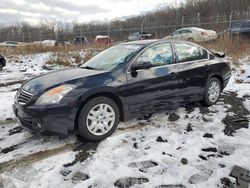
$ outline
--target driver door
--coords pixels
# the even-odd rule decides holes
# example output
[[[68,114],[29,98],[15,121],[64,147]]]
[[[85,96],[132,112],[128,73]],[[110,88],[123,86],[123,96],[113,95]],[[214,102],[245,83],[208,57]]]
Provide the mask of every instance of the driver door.
[[[171,43],[162,43],[150,47],[143,51],[139,56],[133,63],[127,73],[128,93],[129,111],[135,114],[139,114],[172,108],[178,104],[178,90],[179,92],[178,83],[179,85],[178,78],[177,68],[176,66]],[[134,70],[133,67],[141,67],[137,70]],[[143,63],[148,64],[143,69]],[[152,66],[148,66],[149,62]]]

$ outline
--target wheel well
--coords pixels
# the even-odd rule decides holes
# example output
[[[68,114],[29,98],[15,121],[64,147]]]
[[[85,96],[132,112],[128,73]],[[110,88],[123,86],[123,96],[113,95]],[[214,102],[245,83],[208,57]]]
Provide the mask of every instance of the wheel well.
[[[100,97],[100,96],[107,97],[111,99],[115,102],[118,107],[120,114],[120,120],[123,121],[124,119],[124,114],[123,105],[119,97],[112,93],[104,92],[102,93],[98,93],[93,95],[89,97],[85,100],[81,104],[77,111],[75,118],[74,125],[75,130],[78,130],[78,121],[79,115],[82,109],[88,101],[92,100],[93,98]]]
[[[223,78],[219,75],[214,75],[210,78],[216,78],[220,81],[222,88],[221,86],[221,90],[225,89],[222,87],[224,87],[224,83]]]

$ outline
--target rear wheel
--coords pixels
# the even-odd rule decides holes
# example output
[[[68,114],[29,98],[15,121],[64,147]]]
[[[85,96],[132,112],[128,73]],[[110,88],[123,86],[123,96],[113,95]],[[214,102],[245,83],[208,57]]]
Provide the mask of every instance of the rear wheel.
[[[210,78],[207,83],[206,86],[204,94],[204,97],[203,101],[206,106],[210,106],[216,103],[220,96],[222,89],[221,83],[217,78],[213,77],[214,78]]]
[[[78,125],[80,133],[80,135],[88,140],[95,141],[99,141],[104,139],[111,135],[115,130],[117,127],[119,122],[120,116],[119,110],[115,102],[109,98],[105,97],[96,97],[88,102],[83,108],[80,113],[78,121]]]

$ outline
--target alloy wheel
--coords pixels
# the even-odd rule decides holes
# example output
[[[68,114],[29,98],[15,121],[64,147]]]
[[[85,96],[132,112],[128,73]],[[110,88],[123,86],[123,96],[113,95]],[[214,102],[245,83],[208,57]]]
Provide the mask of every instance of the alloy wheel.
[[[208,99],[212,102],[217,102],[215,101],[219,98],[220,92],[220,86],[218,82],[214,81],[212,82],[211,82],[209,87],[208,90]]]
[[[92,134],[96,136],[100,136],[104,135],[110,131],[114,125],[115,121],[115,114],[114,110],[110,105],[106,104],[102,103],[104,104],[99,104],[93,107],[89,112],[87,116],[86,121],[87,128]]]

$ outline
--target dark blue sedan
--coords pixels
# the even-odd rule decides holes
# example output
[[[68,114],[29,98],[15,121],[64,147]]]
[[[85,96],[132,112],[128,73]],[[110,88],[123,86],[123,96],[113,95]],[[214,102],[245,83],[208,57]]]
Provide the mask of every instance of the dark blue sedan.
[[[189,42],[177,41],[155,40],[146,40],[125,43],[114,46],[100,53],[85,63],[78,67],[53,72],[40,76],[34,78],[24,83],[18,91],[16,95],[13,107],[14,112],[20,124],[24,127],[33,132],[38,132],[46,134],[52,134],[67,135],[69,131],[75,131],[88,140],[101,140],[111,135],[117,127],[120,121],[124,121],[145,114],[174,108],[180,105],[196,101],[200,101],[205,105],[209,106],[215,104],[220,96],[220,94],[226,86],[231,75],[229,66],[222,55],[216,54],[198,45]]]

